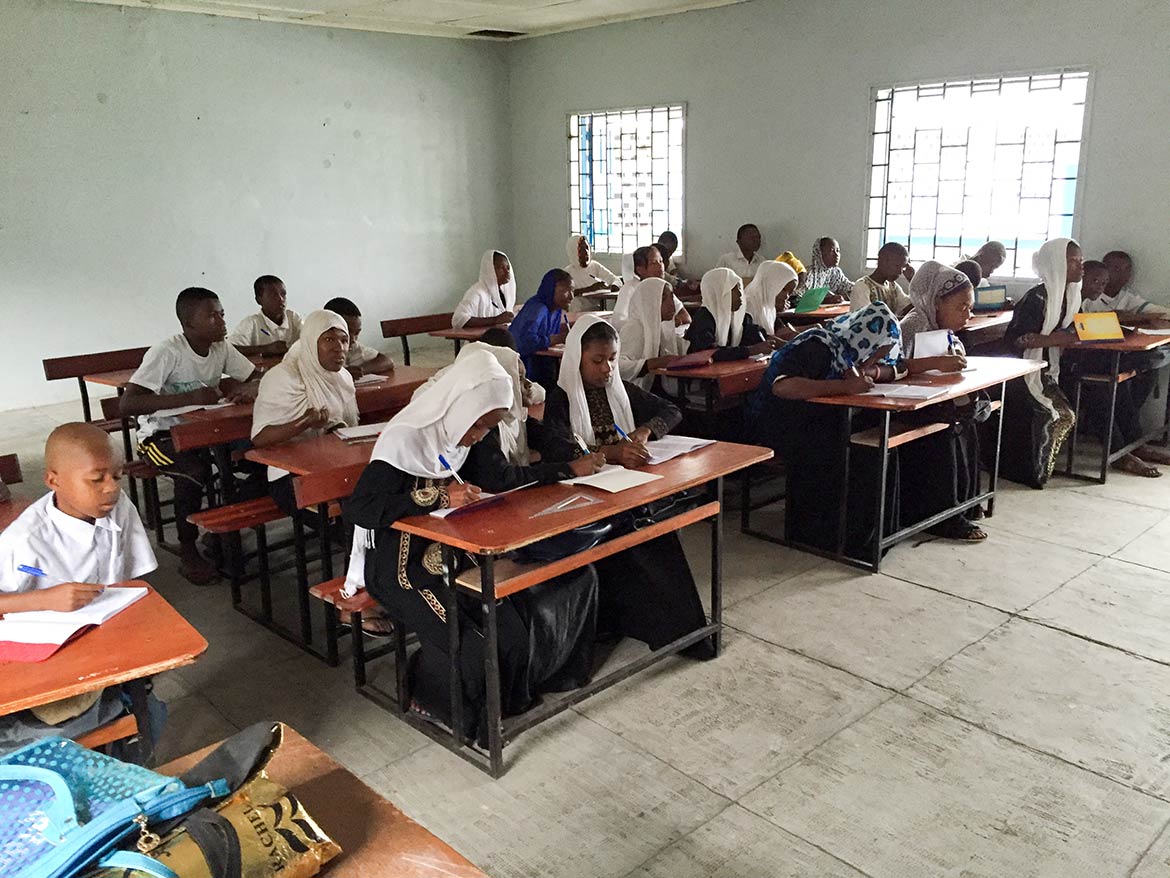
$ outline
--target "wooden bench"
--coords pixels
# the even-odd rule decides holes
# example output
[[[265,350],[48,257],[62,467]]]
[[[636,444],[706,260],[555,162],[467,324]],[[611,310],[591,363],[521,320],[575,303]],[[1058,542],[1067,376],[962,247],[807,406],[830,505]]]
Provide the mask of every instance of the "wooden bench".
[[[91,405],[84,376],[89,374],[126,369],[136,369],[141,363],[148,347],[135,348],[64,357],[43,359],[42,364],[46,380],[50,381],[71,378],[77,379],[81,395],[84,419],[87,423],[92,421]]]
[[[411,365],[409,342],[409,336],[429,333],[435,331],[452,328],[453,311],[444,313],[381,321],[382,336],[387,339],[399,338],[403,352],[403,360],[405,365]]]
[[[163,528],[157,486],[157,478],[161,474],[155,466],[148,461],[134,459],[132,433],[136,426],[136,419],[123,417],[120,412],[120,396],[101,398],[100,405],[105,420],[98,423],[99,427],[104,424],[114,425],[114,429],[102,428],[109,432],[121,431],[123,442],[123,452],[125,461],[123,473],[128,479],[131,499],[136,508],[139,507],[137,481],[143,482],[147,516],[155,530],[156,537],[161,545],[164,541]]]
[[[0,455],[0,481],[8,485],[21,483],[23,480],[23,475],[17,454],[8,454],[6,455]]]
[[[308,591],[312,597],[324,602],[326,610],[328,649],[336,664],[340,613],[349,613],[352,638],[352,660],[355,688],[359,689],[367,683],[366,668],[367,662],[389,652],[389,647],[380,647],[367,653],[362,633],[363,613],[369,613],[377,607],[376,601],[363,588],[348,599],[341,594],[345,581],[344,575],[314,586]],[[401,626],[396,625],[393,637],[395,641],[394,648],[398,655],[396,671],[401,677],[399,684],[400,698],[405,679],[406,655],[406,638]]]

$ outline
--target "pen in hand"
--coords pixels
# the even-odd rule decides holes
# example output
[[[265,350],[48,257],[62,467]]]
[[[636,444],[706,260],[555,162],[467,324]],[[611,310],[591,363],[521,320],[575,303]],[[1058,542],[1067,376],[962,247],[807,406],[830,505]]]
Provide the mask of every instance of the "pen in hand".
[[[439,454],[438,459],[441,465],[450,472],[454,479],[461,485],[465,485],[465,482],[451,466],[442,454]]]

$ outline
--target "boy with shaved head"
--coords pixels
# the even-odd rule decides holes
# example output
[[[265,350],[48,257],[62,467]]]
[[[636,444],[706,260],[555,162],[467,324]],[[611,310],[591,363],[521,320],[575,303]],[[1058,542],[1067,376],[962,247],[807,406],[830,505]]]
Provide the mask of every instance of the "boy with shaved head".
[[[86,606],[109,585],[141,577],[157,568],[156,559],[136,509],[120,489],[122,463],[104,431],[89,423],[69,423],[54,429],[45,446],[45,483],[50,491],[25,511],[0,534],[0,614],[40,610],[68,612]],[[47,734],[79,735],[118,716],[123,710],[117,689],[104,693],[97,692],[38,708],[35,715],[18,714],[0,723],[0,751]]]

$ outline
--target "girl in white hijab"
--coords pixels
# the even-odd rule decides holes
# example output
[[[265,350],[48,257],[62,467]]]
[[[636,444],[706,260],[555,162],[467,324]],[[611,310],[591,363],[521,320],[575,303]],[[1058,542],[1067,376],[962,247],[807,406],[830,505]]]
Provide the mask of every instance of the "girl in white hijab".
[[[745,291],[745,310],[757,326],[767,334],[782,337],[782,333],[795,334],[790,327],[778,325],[777,316],[779,305],[784,303],[799,283],[796,271],[789,264],[782,262],[772,261],[762,263]]]
[[[1072,409],[1057,383],[1060,370],[1060,347],[1076,342],[1076,335],[1067,331],[1080,307],[1083,261],[1079,245],[1070,238],[1057,238],[1047,242],[1033,255],[1033,268],[1042,282],[1027,292],[1014,309],[1012,321],[1004,337],[1010,354],[1049,362],[1049,368],[1009,383],[1001,455],[1001,473],[1007,478],[1038,488],[1043,487],[1053,471],[1058,453],[1074,422]]]
[[[649,278],[635,285],[629,300],[627,318],[619,327],[619,372],[622,379],[649,391],[655,379],[649,372],[659,358],[669,358],[686,352],[687,342],[674,331],[673,320],[674,298],[669,286],[663,279]]]
[[[444,577],[470,564],[466,556],[392,527],[399,519],[458,503],[475,495],[447,478],[464,465],[470,450],[513,408],[515,392],[512,380],[493,354],[478,349],[463,357],[387,425],[374,449],[373,458],[343,508],[346,520],[355,526],[355,541],[346,586],[363,583],[396,624],[417,635],[420,647],[408,666],[410,709],[426,718],[450,725],[449,625],[459,624],[464,734],[486,743],[483,615],[479,600],[464,600],[450,589]],[[541,693],[578,687],[589,679],[597,613],[597,579],[591,568],[587,568],[496,602],[499,682],[502,714],[509,715],[525,711]],[[508,516],[507,506],[493,514]]]
[[[490,326],[510,322],[514,316],[517,286],[509,258],[502,251],[488,250],[482,255],[478,281],[467,290],[453,314],[452,322],[453,328]]]
[[[744,359],[773,350],[773,344],[768,341],[768,336],[744,310],[743,281],[732,269],[716,268],[704,273],[700,283],[702,306],[694,312],[685,336],[691,352],[714,349],[713,361]]]
[[[608,289],[614,292],[619,292],[619,278],[597,260],[593,259],[588,241],[583,235],[575,234],[569,236],[566,245],[568,264],[563,268],[572,277],[575,295]],[[589,310],[591,306],[589,299],[575,299],[574,304],[578,310]]]

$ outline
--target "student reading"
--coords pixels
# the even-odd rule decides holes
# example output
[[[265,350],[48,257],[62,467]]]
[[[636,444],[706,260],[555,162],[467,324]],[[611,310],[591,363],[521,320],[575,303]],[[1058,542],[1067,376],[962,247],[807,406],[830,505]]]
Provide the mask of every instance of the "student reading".
[[[584,315],[575,323],[567,338],[557,386],[548,393],[540,451],[545,461],[569,461],[583,454],[582,442],[589,453],[601,453],[607,463],[633,468],[645,465],[649,457],[645,442],[665,435],[682,420],[679,411],[672,404],[620,379],[618,366],[621,344],[612,326],[595,315]],[[600,584],[602,630],[645,641],[654,650],[707,624],[695,583],[677,535],[673,532],[595,563]],[[715,655],[710,639],[704,639],[686,650],[686,656],[705,659]]]
[[[875,270],[855,283],[850,292],[850,308],[854,311],[860,310],[872,302],[882,301],[897,315],[903,315],[909,310],[911,303],[907,295],[897,283],[899,277],[903,276],[912,281],[915,271],[909,266],[907,249],[901,244],[896,242],[887,242],[878,251],[877,264]]]
[[[371,461],[343,508],[345,520],[355,526],[354,543],[347,579],[354,585],[364,585],[393,620],[418,635],[420,648],[411,658],[408,675],[411,708],[422,715],[449,723],[448,624],[460,625],[464,734],[482,739],[486,735],[482,608],[477,600],[451,592],[444,578],[446,564],[453,564],[452,576],[471,564],[462,552],[444,553],[440,546],[391,528],[398,519],[471,502],[480,495],[477,486],[450,481],[452,471],[463,467],[470,449],[510,415],[516,397],[512,380],[490,353],[479,351],[459,359],[440,380],[418,395],[386,427],[374,447]],[[507,715],[525,711],[541,693],[579,687],[590,678],[597,613],[597,578],[589,567],[498,601],[496,609],[502,711]]]
[[[615,292],[619,290],[618,277],[598,261],[593,259],[588,239],[582,235],[569,235],[565,248],[570,262],[563,268],[571,276],[575,290],[578,294],[604,290],[609,290]]]
[[[453,313],[452,325],[455,329],[484,327],[510,323],[514,316],[517,286],[510,261],[504,252],[489,250],[482,255],[478,281],[468,289]]]
[[[372,347],[360,343],[359,338],[363,328],[362,314],[357,305],[347,298],[337,297],[325,303],[324,310],[333,312],[342,316],[345,321],[349,337],[349,345],[345,365],[347,370],[355,380],[367,374],[375,374],[388,372],[394,369],[394,362],[389,356]]]
[[[286,307],[287,295],[285,285],[281,279],[272,275],[265,275],[255,279],[253,287],[256,302],[261,306],[261,310],[245,318],[228,337],[228,341],[245,355],[281,355],[298,339],[301,329],[301,319],[297,313]]]
[[[86,606],[109,585],[140,578],[158,568],[156,559],[136,509],[120,489],[121,463],[106,433],[92,424],[70,423],[54,428],[45,445],[45,483],[50,491],[29,507],[0,534],[0,614],[42,610],[68,612]],[[48,735],[76,737],[119,717],[125,710],[118,688],[58,702],[0,719],[0,751],[10,750]],[[143,729],[141,733],[156,735],[161,729]]]
[[[198,528],[187,519],[201,508],[203,493],[211,477],[211,460],[208,451],[176,452],[164,425],[150,415],[157,411],[191,405],[211,405],[224,398],[233,402],[248,402],[256,398],[258,371],[237,349],[225,341],[227,333],[223,308],[217,295],[208,289],[193,287],[179,292],[175,308],[182,332],[151,347],[132,376],[119,403],[122,417],[139,416],[138,429],[141,453],[173,480],[176,527],[180,544],[180,573],[193,584],[206,585],[216,579],[215,567],[198,553]]]

